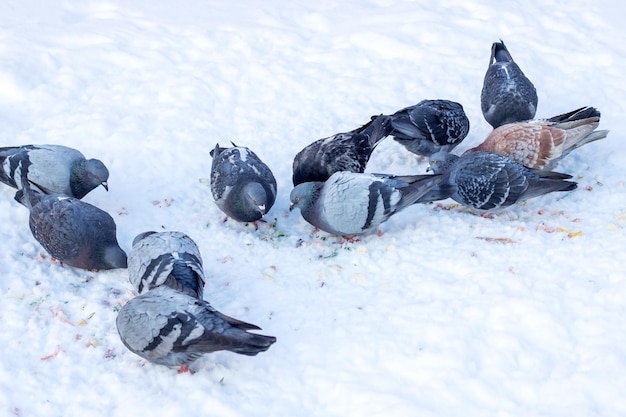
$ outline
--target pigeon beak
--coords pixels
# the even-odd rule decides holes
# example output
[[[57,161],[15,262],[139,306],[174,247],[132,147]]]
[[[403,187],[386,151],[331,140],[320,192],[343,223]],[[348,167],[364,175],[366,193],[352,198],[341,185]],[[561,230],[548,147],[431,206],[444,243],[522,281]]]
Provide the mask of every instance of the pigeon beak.
[[[290,212],[293,211],[294,207],[295,209],[295,203],[291,202],[293,203],[290,203],[289,210]]]
[[[104,181],[100,184],[106,189],[104,190],[109,191],[108,184],[106,181]]]
[[[265,209],[265,205],[259,205],[258,208],[261,213],[264,214],[266,213]]]
[[[426,172],[431,172],[432,170],[433,169],[429,166],[426,168]]]

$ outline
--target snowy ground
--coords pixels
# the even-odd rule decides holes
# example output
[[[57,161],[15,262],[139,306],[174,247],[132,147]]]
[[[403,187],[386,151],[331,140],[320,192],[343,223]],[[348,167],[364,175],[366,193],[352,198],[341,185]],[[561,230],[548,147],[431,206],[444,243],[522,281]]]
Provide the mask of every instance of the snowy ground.
[[[27,212],[13,201],[14,190],[0,186],[1,310],[0,415],[35,416],[342,416],[626,416],[626,278],[623,272],[626,222],[624,128],[626,85],[626,6],[620,1],[581,2],[421,1],[257,2],[153,1],[6,0],[0,6],[0,145],[51,143],[71,146],[104,161],[111,171],[109,194],[102,187],[84,198],[115,216],[121,246],[128,251],[135,234],[148,230],[178,230],[189,234],[201,248],[208,280],[204,297],[224,313],[257,324],[279,340],[269,351],[253,358],[222,352],[199,359],[194,375],[147,363],[124,348],[115,329],[116,310],[133,295],[125,270],[90,273],[51,263],[28,229]],[[314,231],[298,214],[288,212],[292,157],[310,141],[359,126],[374,114],[389,113],[424,99],[445,98],[462,102],[473,126],[459,152],[480,142],[490,130],[480,111],[479,99],[492,41],[502,38],[539,93],[538,117],[548,117],[590,104],[602,110],[601,128],[612,130],[608,138],[576,151],[557,168],[578,178],[579,190],[530,200],[486,219],[449,204],[411,207],[382,226],[382,237],[372,234],[353,244]],[[279,184],[279,199],[259,229],[223,220],[207,187],[213,146],[230,141],[252,148],[273,170]],[[426,164],[389,139],[374,152],[369,171],[423,174]]]

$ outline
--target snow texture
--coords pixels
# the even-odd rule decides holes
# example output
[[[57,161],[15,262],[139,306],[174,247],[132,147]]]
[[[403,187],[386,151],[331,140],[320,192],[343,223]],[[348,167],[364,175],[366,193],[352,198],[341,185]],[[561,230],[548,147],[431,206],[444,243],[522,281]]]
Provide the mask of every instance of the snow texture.
[[[626,416],[626,282],[623,253],[626,242],[624,119],[626,112],[626,3],[613,0],[589,4],[551,0],[521,2],[445,0],[441,2],[387,0],[223,2],[188,1],[6,0],[0,6],[0,146],[49,143],[69,146],[104,162],[110,171],[108,194],[101,186],[83,198],[115,217],[120,245],[129,253],[133,237],[146,230],[175,230],[188,234],[200,247],[206,276],[205,299],[223,313],[258,325],[278,340],[268,351],[253,358],[219,351],[193,363],[194,375],[149,363],[124,348],[114,325],[118,309],[134,295],[126,269],[92,273],[53,263],[28,231],[28,211],[13,201],[14,189],[0,186],[1,251],[0,414],[22,416],[339,416]],[[363,124],[372,115],[387,114],[425,99],[448,99],[461,103],[470,120],[470,134],[455,150],[458,154],[482,142],[491,129],[480,111],[480,93],[492,43],[501,38],[538,91],[537,117],[551,117],[589,104],[603,112],[599,129],[611,129],[608,137],[575,150],[555,168],[579,181],[576,192],[548,194],[483,218],[448,201],[408,208],[354,243],[315,231],[296,211],[288,213],[292,158],[310,142]],[[209,183],[212,147],[230,141],[253,149],[272,170],[278,182],[278,197],[265,222],[254,226],[226,220],[212,200]],[[424,174],[428,162],[386,139],[374,151],[367,171],[395,174]]]

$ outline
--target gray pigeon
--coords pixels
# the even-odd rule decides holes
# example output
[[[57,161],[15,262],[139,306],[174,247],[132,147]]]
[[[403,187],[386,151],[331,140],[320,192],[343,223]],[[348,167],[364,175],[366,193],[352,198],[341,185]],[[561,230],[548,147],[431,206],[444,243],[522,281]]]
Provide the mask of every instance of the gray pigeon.
[[[18,147],[8,147],[0,148],[0,181],[14,188],[21,188],[21,176],[26,175],[33,189],[46,194],[64,194],[70,197],[80,199],[95,188],[101,185],[108,191],[107,181],[110,174],[105,165],[98,159],[87,159],[77,150],[68,147],[57,145],[26,145]],[[28,167],[26,172],[22,172],[23,167]]]
[[[254,222],[260,220],[272,207],[276,199],[277,187],[276,181],[269,167],[259,159],[257,155],[248,148],[234,145],[230,148],[221,148],[218,143],[210,153],[213,159],[211,173],[211,191],[217,206],[228,216],[240,222]]]
[[[172,367],[185,366],[207,353],[225,350],[244,355],[253,356],[268,349],[276,341],[275,337],[249,333],[248,330],[260,330],[259,327],[227,316],[217,311],[207,302],[165,286],[160,286],[132,299],[123,306],[119,312],[116,321],[118,332],[123,343],[130,351],[151,362]]]
[[[474,152],[459,156],[444,152],[439,152],[431,156],[430,168],[433,172],[444,176],[443,184],[448,188],[440,187],[434,188],[417,201],[423,203],[450,198],[463,205],[482,210],[489,210],[509,206],[519,201],[524,200],[557,191],[568,191],[576,189],[577,183],[564,180],[572,178],[571,175],[550,171],[531,169],[506,157],[486,152]]]
[[[292,179],[294,186],[305,182],[326,181],[334,172],[345,171],[363,173],[375,148],[391,131],[390,116],[379,115],[374,117],[366,124],[350,132],[336,134],[326,138],[317,140],[306,147],[295,156],[293,163],[293,175]]]
[[[604,138],[609,134],[608,130],[596,130],[600,122],[600,112],[592,107],[585,107],[545,120],[533,120],[507,124],[494,129],[482,143],[466,152],[484,151],[496,153],[510,158],[530,168],[550,170],[564,157],[574,150],[588,143]]]
[[[133,242],[133,246],[128,258],[128,269],[130,282],[140,294],[159,286],[165,285],[188,294],[194,297],[202,299],[205,282],[201,255],[195,242],[183,232],[145,232],[138,235]]]
[[[397,142],[401,144],[412,153],[427,157],[440,150],[450,151],[463,141],[469,131],[470,123],[461,104],[447,100],[423,100],[417,104],[398,111],[392,115],[392,129],[391,134]]]
[[[537,107],[538,99],[535,87],[515,62],[503,42],[494,42],[491,51],[490,62],[484,80],[481,96],[481,108],[486,121],[495,128],[505,124],[534,119]]]
[[[440,183],[442,178],[436,175],[397,176],[378,174],[339,172],[334,174],[325,182],[308,182],[297,185],[291,192],[291,210],[298,206],[305,220],[314,226],[331,234],[346,236],[363,234],[377,227],[391,216],[413,203],[432,188]]]
[[[62,194],[43,194],[31,189],[27,179],[22,178],[22,188],[18,193],[21,203],[30,209],[29,224],[33,236],[53,258],[73,267],[91,270],[103,270],[127,267],[127,257],[124,251],[119,247],[116,237],[116,225],[112,217],[104,211],[92,205]]]

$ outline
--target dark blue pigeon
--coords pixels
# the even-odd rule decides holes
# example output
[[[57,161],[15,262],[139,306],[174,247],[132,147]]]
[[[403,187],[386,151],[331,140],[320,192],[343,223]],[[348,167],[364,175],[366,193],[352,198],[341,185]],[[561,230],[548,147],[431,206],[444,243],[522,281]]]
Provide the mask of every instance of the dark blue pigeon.
[[[463,141],[469,131],[470,123],[461,104],[447,100],[423,100],[417,104],[398,111],[391,116],[392,132],[393,138],[411,152],[423,156],[429,156],[441,150],[450,151]]]
[[[375,148],[391,131],[390,117],[381,115],[374,117],[366,124],[350,132],[336,134],[332,136],[315,141],[300,151],[295,157],[293,163],[293,174],[292,179],[294,186],[305,182],[326,181],[334,172],[345,171],[359,173],[363,173]]]
[[[22,178],[22,188],[15,197],[30,210],[29,225],[32,233],[35,238],[52,257],[65,264],[78,268],[90,270],[103,270],[127,267],[127,257],[125,253],[119,246],[116,236],[116,225],[112,217],[104,211],[92,205],[77,199],[61,194],[44,194],[31,189],[27,179]]]
[[[211,191],[217,206],[228,216],[240,222],[254,222],[260,220],[272,207],[276,199],[277,187],[276,181],[269,167],[253,152],[248,148],[234,145],[229,148],[222,148],[218,143],[210,153],[213,159],[211,173]]]
[[[491,50],[490,62],[484,80],[481,96],[481,108],[486,121],[495,128],[506,124],[534,119],[537,107],[538,99],[535,87],[514,61],[503,41],[493,43]]]
[[[566,179],[572,179],[571,175],[550,171],[532,169],[518,163],[507,157],[487,152],[473,152],[459,156],[444,152],[438,152],[430,157],[430,169],[435,173],[443,175],[442,187],[435,187],[416,202],[423,203],[450,198],[463,205],[481,210],[490,210],[509,206],[520,201],[558,191],[568,191],[576,189],[577,184]]]

